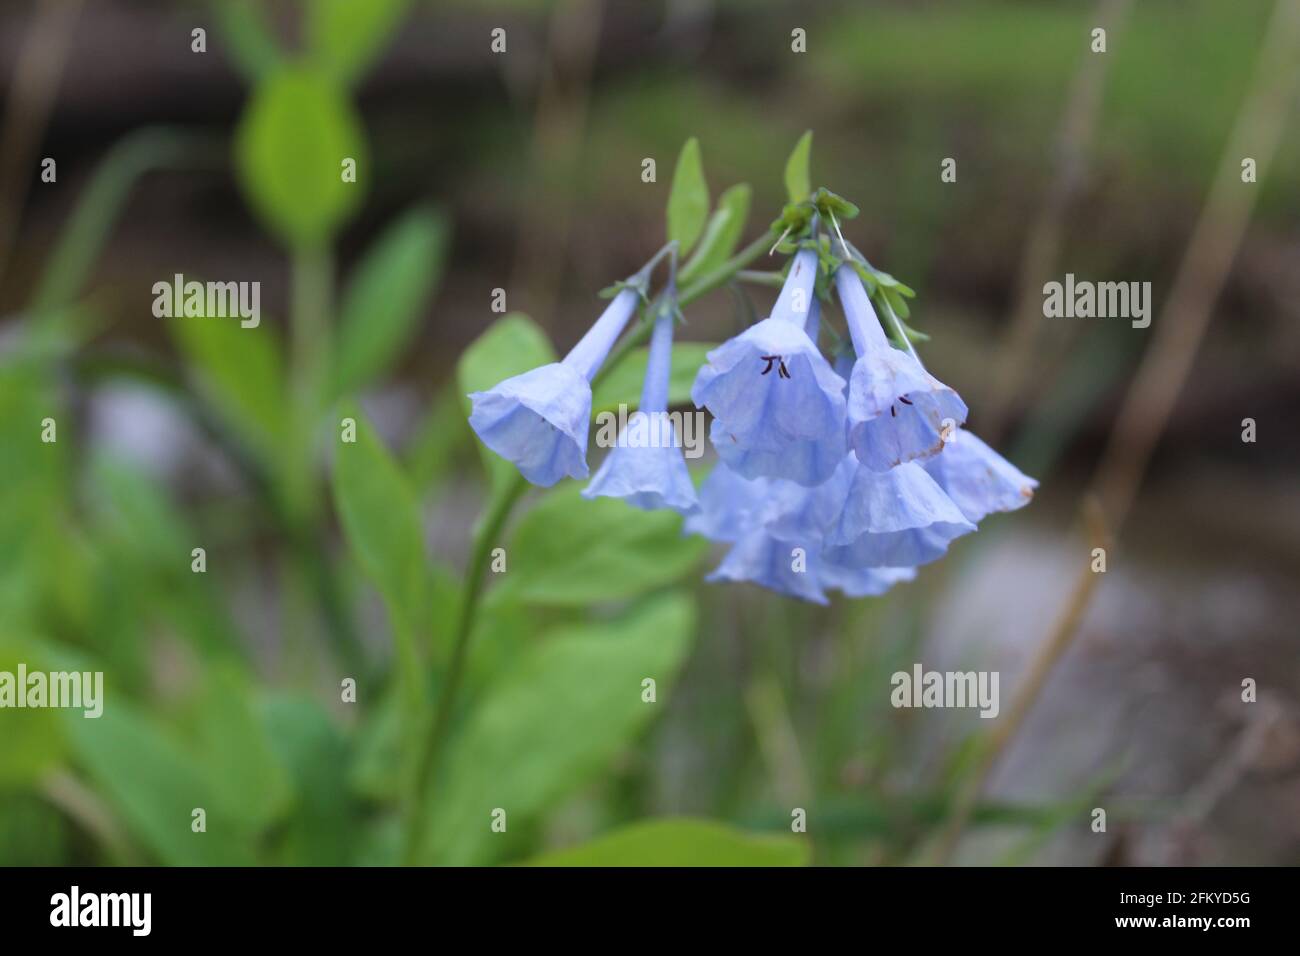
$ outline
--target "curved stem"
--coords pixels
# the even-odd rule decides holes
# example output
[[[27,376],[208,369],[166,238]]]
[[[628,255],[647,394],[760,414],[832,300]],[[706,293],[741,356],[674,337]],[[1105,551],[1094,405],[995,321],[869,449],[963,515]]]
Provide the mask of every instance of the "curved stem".
[[[435,781],[449,732],[457,695],[462,682],[491,550],[507,523],[515,505],[528,487],[526,480],[517,474],[495,499],[476,533],[454,631],[452,652],[433,723],[419,752],[414,773],[413,794],[408,818],[404,861],[408,866],[419,862],[427,831],[427,792]],[[682,290],[678,297],[679,306],[684,307],[728,281],[765,251],[767,237],[763,236]],[[653,323],[642,323],[616,347],[602,369],[591,381],[594,386],[615,369],[632,350],[643,344],[651,334]]]

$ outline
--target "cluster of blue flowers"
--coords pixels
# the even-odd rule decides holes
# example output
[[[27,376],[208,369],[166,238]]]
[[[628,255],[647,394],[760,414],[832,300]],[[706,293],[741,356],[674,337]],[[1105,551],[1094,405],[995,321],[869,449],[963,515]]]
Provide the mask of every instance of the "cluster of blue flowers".
[[[797,247],[772,314],[710,352],[691,389],[693,403],[713,416],[709,439],[721,459],[696,492],[677,442],[636,442],[621,436],[582,495],[620,498],[642,509],[670,508],[686,516],[685,530],[731,546],[710,580],[749,581],[784,594],[824,604],[829,590],[855,598],[881,594],[945,553],[951,541],[969,532],[990,513],[1017,509],[1029,501],[1037,484],[963,427],[968,410],[958,394],[926,372],[900,327],[901,349],[890,343],[863,284],[863,263],[843,240],[844,259],[824,257],[815,241]],[[644,291],[644,271],[623,286],[591,329],[565,358],[473,394],[470,425],[489,448],[514,463],[529,482],[548,487],[564,477],[585,478],[592,380],[635,312]],[[672,283],[650,313],[653,327],[640,416],[666,412],[676,309]],[[828,298],[832,287],[844,312],[853,349],[831,363],[819,348],[821,293]],[[819,269],[830,281],[819,291]]]

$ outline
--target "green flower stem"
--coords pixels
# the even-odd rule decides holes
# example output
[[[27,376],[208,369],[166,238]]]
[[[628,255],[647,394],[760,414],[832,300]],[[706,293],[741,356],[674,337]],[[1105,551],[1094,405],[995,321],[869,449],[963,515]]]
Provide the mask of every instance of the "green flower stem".
[[[290,382],[293,423],[286,477],[286,490],[292,515],[306,523],[315,512],[317,495],[312,478],[315,447],[322,400],[331,362],[330,324],[331,290],[333,265],[329,252],[322,249],[300,249],[293,252],[291,268],[291,316]]]
[[[508,485],[493,498],[488,512],[476,531],[461,602],[458,609],[451,656],[434,719],[416,763],[412,803],[408,819],[403,861],[408,865],[419,863],[427,830],[429,789],[434,782],[449,731],[456,698],[462,681],[491,551],[508,521],[515,505],[526,490],[528,482],[516,473]],[[727,282],[767,250],[769,237],[764,235],[709,272],[682,289],[678,298],[679,307],[684,307]],[[614,351],[592,384],[597,384],[618,366],[628,354],[649,339],[652,323],[642,322]]]
[[[319,507],[319,492],[315,480],[315,452],[323,391],[330,360],[330,306],[333,263],[328,249],[294,249],[291,258],[291,281],[289,373],[289,392],[291,427],[282,464],[281,487],[289,523],[295,538],[301,538],[311,526]],[[299,669],[304,669],[313,661],[307,645],[308,621],[311,611],[305,598],[286,601],[286,640]],[[305,596],[311,589],[311,569],[300,562],[288,572],[299,583]]]

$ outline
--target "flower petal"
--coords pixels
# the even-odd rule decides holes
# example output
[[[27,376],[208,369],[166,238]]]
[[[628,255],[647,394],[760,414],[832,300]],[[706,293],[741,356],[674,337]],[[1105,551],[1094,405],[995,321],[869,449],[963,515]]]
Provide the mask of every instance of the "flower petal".
[[[952,539],[976,529],[919,464],[907,463],[885,472],[877,472],[865,466],[859,467],[854,475],[843,511],[827,538],[826,557],[833,562],[852,567],[910,567],[930,562],[942,556]]]
[[[588,472],[585,456],[592,397],[590,387],[585,377],[568,365],[554,362],[503,381],[488,391],[471,393],[473,408],[469,419],[470,425],[487,447],[516,465],[527,481],[548,488],[566,476],[585,478]]]
[[[745,478],[786,478],[807,486],[818,485],[831,476],[845,451],[843,380],[834,372],[802,328],[787,320],[769,317],[709,353],[707,364],[699,371],[691,395],[697,407],[707,407],[715,419],[709,436],[725,463]]]
[[[1039,482],[1023,473],[970,431],[964,429],[957,432],[938,455],[925,461],[923,467],[971,522],[978,522],[991,513],[1015,510],[1029,503]]]

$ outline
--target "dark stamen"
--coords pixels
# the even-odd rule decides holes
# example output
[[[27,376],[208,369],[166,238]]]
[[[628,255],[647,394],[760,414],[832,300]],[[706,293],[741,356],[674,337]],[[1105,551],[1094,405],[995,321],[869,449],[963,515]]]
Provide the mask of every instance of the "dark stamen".
[[[904,396],[900,396],[899,399],[902,402],[910,406],[914,403]]]
[[[891,417],[896,417],[897,414],[895,406],[891,404]]]

